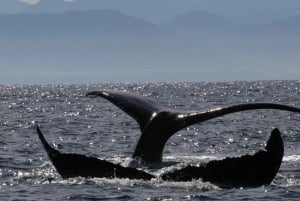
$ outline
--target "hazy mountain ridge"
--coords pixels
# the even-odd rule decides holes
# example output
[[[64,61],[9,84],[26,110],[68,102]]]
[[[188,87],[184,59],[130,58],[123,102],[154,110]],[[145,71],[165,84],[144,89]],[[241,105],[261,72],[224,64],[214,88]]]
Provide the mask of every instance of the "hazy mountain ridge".
[[[60,14],[0,14],[0,20],[1,28],[0,36],[15,37],[48,37],[63,36],[67,37],[78,36],[90,36],[99,37],[105,35],[113,35],[121,37],[123,35],[139,35],[144,37],[157,36],[161,36],[168,34],[155,25],[142,19],[134,18],[117,11],[109,10],[94,11],[72,11]]]
[[[177,16],[167,22],[163,23],[162,26],[165,27],[172,29],[173,28],[183,28],[187,29],[191,31],[194,31],[200,28],[223,28],[229,26],[229,27],[234,25],[236,24],[227,19],[223,16],[209,12],[200,10],[195,10],[197,11],[194,11]]]
[[[193,36],[194,40],[198,39],[201,40],[201,37],[211,37],[231,34],[235,37],[248,37],[262,35],[275,35],[278,33],[291,35],[296,33],[291,31],[300,31],[300,15],[286,18],[281,20],[270,23],[262,24],[236,24],[219,15],[203,11],[195,11],[176,17],[161,25],[156,25],[145,20],[126,15],[121,12],[113,10],[91,10],[89,11],[73,11],[57,14],[24,14],[0,14],[0,22],[1,28],[0,37],[54,37],[58,36],[65,37],[80,36],[99,37],[103,36],[118,37],[128,36],[127,37],[153,38],[155,39],[171,37],[177,40],[176,36],[188,37]],[[205,36],[200,34],[205,32]]]
[[[247,32],[253,30],[264,31],[268,29],[287,31],[288,32],[285,28],[296,29],[300,29],[300,15],[287,17],[283,19],[274,21],[268,23],[260,24],[239,24],[235,23],[220,15],[205,11],[198,10],[178,16],[162,24],[162,28],[163,27],[167,29],[179,32],[196,32],[207,31],[222,30],[224,31],[229,30],[239,32],[242,30],[246,30],[243,32]]]
[[[297,31],[300,26],[297,16],[266,24],[235,24],[219,15],[199,11],[184,15],[184,19],[179,16],[172,20],[172,27],[169,22],[162,25],[156,25],[145,20],[126,15],[119,11],[107,10],[95,10],[91,11],[74,11],[57,14],[0,14],[0,53],[1,67],[6,68],[1,74],[14,76],[14,72],[27,72],[23,74],[55,75],[59,72],[66,75],[75,74],[75,80],[85,73],[88,78],[90,71],[92,76],[99,74],[96,79],[110,80],[112,75],[119,74],[114,80],[124,81],[124,79],[153,80],[166,79],[162,75],[167,72],[167,79],[175,80],[185,75],[195,80],[212,80],[214,76],[225,80],[238,78],[242,79],[250,79],[269,78],[274,79],[284,76],[295,78],[300,76],[293,71],[298,68],[300,47]],[[283,70],[277,71],[271,70],[277,67]],[[225,69],[226,73],[219,75],[219,73]]]
[[[242,23],[259,23],[270,22],[278,19],[282,19],[288,16],[300,14],[300,2],[297,0],[281,1],[283,0],[246,0],[242,1],[238,0],[228,0],[224,1],[212,0],[191,0],[187,1],[177,0],[128,0],[76,0],[70,3],[63,2],[63,0],[41,0],[37,5],[24,7],[23,12],[32,13],[55,13],[73,10],[105,9],[119,10],[124,13],[156,23],[161,23],[180,14],[190,12],[194,10],[205,10],[219,14],[235,22]],[[7,2],[3,5],[16,4],[17,0],[1,0]],[[18,2],[19,6],[24,6],[24,3]],[[15,12],[21,11],[17,7]]]
[[[222,46],[224,43],[236,46],[249,44],[250,48],[254,44],[263,46],[267,45],[272,46],[277,46],[277,44],[289,43],[290,45],[295,46],[300,49],[297,38],[300,33],[300,16],[294,16],[264,24],[237,24],[219,15],[204,11],[196,11],[178,16],[165,23],[160,26],[185,38],[189,38],[200,45],[202,44],[206,46]]]

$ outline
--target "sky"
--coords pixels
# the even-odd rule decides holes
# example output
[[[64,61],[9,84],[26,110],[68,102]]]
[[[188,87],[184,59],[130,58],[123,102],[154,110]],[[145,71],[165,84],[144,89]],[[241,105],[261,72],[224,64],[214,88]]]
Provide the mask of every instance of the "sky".
[[[30,5],[34,5],[40,2],[40,0],[20,0],[18,1],[26,3]],[[63,0],[61,1],[68,2],[72,2],[75,0]]]
[[[12,13],[16,15],[27,13],[57,13],[66,11],[69,7],[76,10],[109,9],[120,11],[129,22],[135,22],[154,31],[169,33],[169,37],[180,37],[178,41],[170,40],[173,44],[166,45],[156,41],[144,42],[137,40],[132,40],[132,45],[127,41],[117,37],[113,39],[105,41],[105,46],[101,40],[93,37],[66,40],[65,36],[56,38],[41,37],[35,33],[28,30],[26,38],[21,33],[8,37],[2,34],[0,38],[0,84],[11,83],[95,82],[162,81],[221,81],[244,80],[281,79],[298,79],[300,75],[299,63],[300,43],[295,35],[300,29],[300,25],[296,23],[300,18],[291,19],[281,24],[277,20],[284,20],[288,17],[300,16],[300,0],[150,0],[65,0],[68,4],[61,8],[58,0],[0,0],[0,13]],[[203,11],[218,15],[240,26],[236,29],[233,35],[227,30],[211,30],[207,32],[214,36],[201,35],[206,28],[195,29],[195,33],[189,36],[191,30],[167,30],[165,24],[176,17],[194,11]],[[261,29],[257,23],[278,31],[270,32]],[[111,43],[116,44],[121,41],[125,43],[114,47]],[[0,22],[3,23],[2,19],[9,19],[1,14]],[[52,30],[45,27],[45,31],[51,34]],[[195,24],[191,23],[192,28],[197,26],[197,18]],[[287,26],[294,23],[296,27]],[[259,35],[265,32],[270,35]],[[121,28],[125,23],[117,25]],[[36,29],[42,33],[44,29]],[[43,18],[38,24],[43,24]],[[241,34],[239,39],[235,34]],[[258,35],[252,36],[253,32]],[[283,27],[281,31],[278,27]],[[158,38],[163,41],[166,39]],[[220,31],[219,35],[215,34]]]
[[[18,0],[20,1],[28,4],[31,5],[37,4],[40,0]],[[65,2],[72,2],[75,0],[62,0]]]
[[[26,3],[30,5],[33,5],[39,2],[39,0],[18,0],[25,3]]]

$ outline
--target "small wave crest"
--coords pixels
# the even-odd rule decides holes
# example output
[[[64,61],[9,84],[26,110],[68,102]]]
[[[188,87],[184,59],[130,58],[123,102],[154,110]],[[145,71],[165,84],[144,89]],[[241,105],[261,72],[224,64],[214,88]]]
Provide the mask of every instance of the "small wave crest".
[[[300,155],[291,155],[287,156],[284,156],[283,158],[283,162],[300,162]]]
[[[111,179],[105,178],[92,178],[88,179],[80,177],[75,177],[77,178],[72,178],[65,180],[59,180],[55,181],[58,183],[65,184],[85,184],[103,186],[118,186],[119,188],[124,187],[142,186],[155,187],[171,188],[178,189],[192,189],[203,192],[218,189],[220,188],[208,182],[204,182],[200,179],[187,182],[174,182],[164,181],[159,178],[160,177],[150,180],[150,181],[131,179],[124,178],[126,179],[116,178]]]
[[[295,176],[296,175],[291,175],[277,174],[277,175],[274,179],[272,183],[273,184],[277,186],[286,187],[299,187],[300,185],[300,178]]]

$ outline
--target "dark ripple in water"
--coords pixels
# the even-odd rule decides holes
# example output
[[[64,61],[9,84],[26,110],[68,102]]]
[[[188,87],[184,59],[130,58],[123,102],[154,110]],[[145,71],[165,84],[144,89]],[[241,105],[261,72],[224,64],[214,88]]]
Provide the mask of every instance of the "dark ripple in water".
[[[222,190],[210,184],[199,181],[187,182],[164,182],[159,179],[148,181],[144,181],[120,179],[86,179],[78,178],[66,180],[61,179],[50,163],[36,135],[32,122],[40,122],[48,140],[64,152],[73,152],[95,156],[116,162],[126,164],[134,149],[137,140],[140,134],[138,126],[131,118],[107,101],[99,98],[91,99],[84,97],[87,91],[100,89],[128,91],[150,97],[163,104],[174,108],[186,110],[203,110],[215,107],[245,102],[275,102],[292,105],[299,106],[300,81],[261,81],[254,82],[200,83],[170,83],[124,84],[77,85],[4,85],[0,86],[0,188],[0,200],[200,200],[244,200],[255,199],[259,200],[278,199],[297,200],[300,195],[300,187],[299,122],[299,115],[281,111],[273,111],[267,110],[243,112],[226,116],[195,125],[179,132],[169,140],[165,150],[165,164],[180,163],[152,172],[158,175],[164,171],[191,163],[199,163],[214,158],[220,158],[254,152],[263,147],[272,127],[277,127],[282,131],[285,144],[285,155],[283,164],[272,185],[253,189],[238,189]]]

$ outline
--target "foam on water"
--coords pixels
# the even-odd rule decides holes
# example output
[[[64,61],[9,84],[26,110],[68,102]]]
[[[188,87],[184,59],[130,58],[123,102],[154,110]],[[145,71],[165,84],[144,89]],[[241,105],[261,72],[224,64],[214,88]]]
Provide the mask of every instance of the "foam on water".
[[[283,162],[289,162],[296,163],[300,163],[300,155],[291,155],[287,156],[284,156],[283,158]]]

